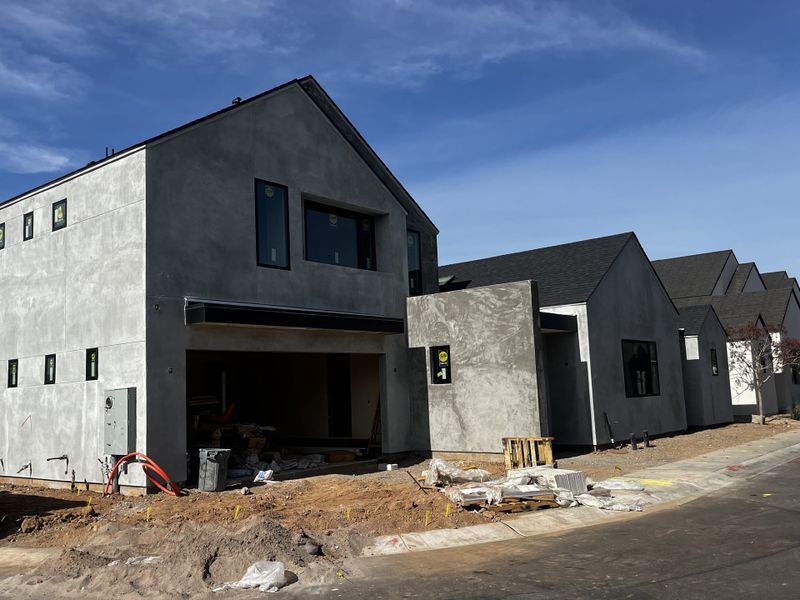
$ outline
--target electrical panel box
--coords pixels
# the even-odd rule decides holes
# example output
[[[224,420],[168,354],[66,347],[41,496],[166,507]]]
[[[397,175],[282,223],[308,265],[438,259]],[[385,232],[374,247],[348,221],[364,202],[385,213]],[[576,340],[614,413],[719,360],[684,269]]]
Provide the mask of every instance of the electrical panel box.
[[[105,390],[103,405],[104,450],[106,455],[115,455],[120,456],[125,455],[136,450],[136,388],[125,388],[113,390]]]

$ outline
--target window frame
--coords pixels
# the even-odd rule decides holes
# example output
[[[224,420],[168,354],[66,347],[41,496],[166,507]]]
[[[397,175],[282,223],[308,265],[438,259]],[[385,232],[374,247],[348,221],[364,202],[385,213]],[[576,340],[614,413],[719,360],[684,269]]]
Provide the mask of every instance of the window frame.
[[[408,265],[409,295],[413,297],[423,295],[422,268],[421,236],[420,232],[412,229],[407,229],[407,236],[406,241],[411,236],[415,237],[418,257],[419,261],[418,269],[411,269],[411,264]],[[412,273],[418,273],[418,284],[416,288],[412,288]]]
[[[660,374],[660,368],[658,356],[657,342],[648,340],[622,339],[621,344],[623,375],[623,382],[626,398],[639,398],[661,396],[661,392],[660,383],[661,379]],[[649,346],[652,345],[655,355],[655,360],[653,362],[652,353],[648,352],[650,355],[650,365],[655,361],[656,369],[656,378],[652,393],[646,393],[642,394],[636,393],[633,389],[629,390],[628,386],[627,367],[625,359],[625,344],[637,344]]]
[[[719,368],[718,353],[716,348],[711,348],[710,350],[711,370],[712,376],[719,376]]]
[[[97,381],[99,377],[99,348],[95,347],[86,349],[85,370],[86,381]],[[95,369],[95,373],[92,377],[91,370],[92,363],[94,363]],[[94,361],[91,361],[91,354],[94,353],[95,357]]]
[[[68,220],[67,219],[67,200],[65,197],[64,199],[57,201],[52,204],[51,216],[52,220],[52,232],[58,231],[67,227]],[[56,219],[56,211],[59,206],[63,206],[63,224],[57,226]]]
[[[7,386],[10,390],[10,388],[17,388],[19,385],[19,359],[9,359],[7,367]],[[12,384],[12,364],[15,368],[15,378]]]
[[[44,385],[54,385],[57,380],[57,359],[56,354],[49,354],[45,356],[44,367]],[[53,376],[51,381],[48,377],[48,362],[52,357],[53,363]]]
[[[365,271],[378,272],[377,247],[377,236],[375,215],[350,210],[308,198],[303,198],[304,260],[310,262]],[[316,260],[309,258],[309,244],[307,211],[310,209],[319,212],[334,214],[341,217],[354,219],[358,223],[361,219],[368,218],[371,222],[371,229],[370,250],[374,265],[370,268],[358,266],[352,266]],[[356,243],[357,262],[361,262],[360,252],[361,248],[360,236],[356,234]]]
[[[431,373],[431,384],[436,385],[447,385],[452,384],[453,378],[453,367],[452,354],[450,350],[450,344],[446,345],[432,346],[429,350],[429,358]],[[445,378],[440,381],[436,379],[437,369],[441,367],[441,361],[439,361],[439,353],[443,351],[447,353],[447,363],[448,372]]]
[[[255,178],[254,183],[255,221],[256,249],[256,260],[257,266],[261,267],[285,270],[291,270],[291,244],[290,239],[289,190],[288,186],[257,178]],[[286,250],[286,266],[280,265],[261,263],[261,252],[259,230],[259,198],[258,194],[259,184],[283,189],[285,194],[285,209],[286,217],[284,225],[285,230]]]
[[[5,248],[6,232],[6,226],[5,222],[1,223],[0,224],[0,250],[3,250]]]
[[[35,225],[34,210],[24,214],[23,217],[23,241],[28,241],[34,238],[35,232]],[[26,236],[26,220],[30,215],[31,231],[30,236]]]

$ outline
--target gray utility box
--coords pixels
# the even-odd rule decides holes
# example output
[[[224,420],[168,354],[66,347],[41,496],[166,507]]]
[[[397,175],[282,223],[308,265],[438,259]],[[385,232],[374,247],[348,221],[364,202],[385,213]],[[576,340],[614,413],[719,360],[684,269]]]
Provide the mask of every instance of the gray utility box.
[[[103,439],[105,454],[121,456],[136,450],[136,388],[123,388],[125,389],[106,390],[104,394],[103,407],[104,412],[103,425]]]

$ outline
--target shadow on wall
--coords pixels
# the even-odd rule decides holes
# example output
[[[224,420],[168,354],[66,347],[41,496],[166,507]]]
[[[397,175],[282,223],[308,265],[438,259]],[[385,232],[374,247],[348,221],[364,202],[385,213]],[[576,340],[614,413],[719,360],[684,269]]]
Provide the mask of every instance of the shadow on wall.
[[[592,446],[592,431],[589,395],[588,366],[580,360],[579,344],[577,336],[573,331],[563,333],[548,333],[543,336],[545,351],[545,367],[550,405],[550,430],[556,445]]]
[[[86,500],[69,500],[44,496],[24,494],[14,494],[7,491],[0,491],[0,539],[17,531],[22,521],[28,517],[46,517],[55,511],[73,508],[81,508],[86,506]]]
[[[427,372],[427,352],[425,348],[410,348],[409,353],[409,390],[411,401],[412,446],[416,451],[427,452],[431,450]]]

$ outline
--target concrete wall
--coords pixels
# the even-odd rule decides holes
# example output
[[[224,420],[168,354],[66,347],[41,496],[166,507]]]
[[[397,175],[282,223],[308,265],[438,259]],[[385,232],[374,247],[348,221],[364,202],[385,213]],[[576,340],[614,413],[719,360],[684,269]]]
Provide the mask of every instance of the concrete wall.
[[[406,377],[407,352],[404,337],[305,331],[184,326],[184,296],[347,311],[403,318],[408,290],[405,210],[300,88],[291,85],[271,95],[148,147],[147,248],[148,387],[158,398],[158,410],[149,416],[150,445],[180,479],[183,469],[185,406],[185,349],[242,349],[287,351],[369,353],[381,354],[381,391],[384,451],[408,450],[411,426]],[[306,261],[304,255],[303,197],[374,215],[376,227],[377,272]],[[289,187],[290,271],[256,266],[254,179],[259,178]],[[435,241],[426,240],[422,251],[435,256]]]
[[[686,405],[687,424],[691,427],[700,427],[732,422],[733,418],[729,373],[727,357],[727,337],[724,329],[714,317],[710,315],[705,319],[698,336],[686,336],[683,367],[684,392]],[[712,375],[711,349],[717,350],[718,375]]]
[[[631,431],[640,436],[643,429],[653,435],[686,430],[686,416],[683,392],[682,369],[677,320],[677,312],[655,274],[646,256],[635,241],[631,239],[622,251],[587,303],[587,313],[590,330],[591,374],[598,444],[609,444],[609,435],[601,425],[604,411],[608,414],[616,438],[625,438]],[[637,340],[655,342],[657,347],[660,382],[660,396],[626,398],[621,344],[622,340]]]
[[[426,361],[429,445],[432,451],[494,453],[502,451],[501,438],[507,436],[534,436],[547,435],[548,416],[542,364],[541,339],[538,322],[538,291],[534,281],[517,282],[434,294],[408,299],[409,345],[414,348],[425,348]],[[441,345],[450,345],[452,384],[432,384],[428,348]]]
[[[104,389],[137,387],[137,449],[147,453],[145,366],[145,151],[139,149],[0,208],[0,223],[6,222],[6,248],[0,251],[0,425],[0,454],[6,467],[0,476],[16,475],[16,471],[31,460],[33,478],[68,481],[63,460],[46,462],[46,458],[67,454],[78,481],[100,482],[99,458],[103,459],[102,428]],[[85,350],[99,347],[99,381],[85,382]],[[67,198],[67,228],[52,232],[52,203]],[[44,355],[57,354],[57,384],[44,386]],[[7,360],[19,359],[19,388],[7,389]],[[35,238],[22,242],[23,214],[34,211]],[[137,466],[121,479],[123,484],[142,485],[145,479]]]

